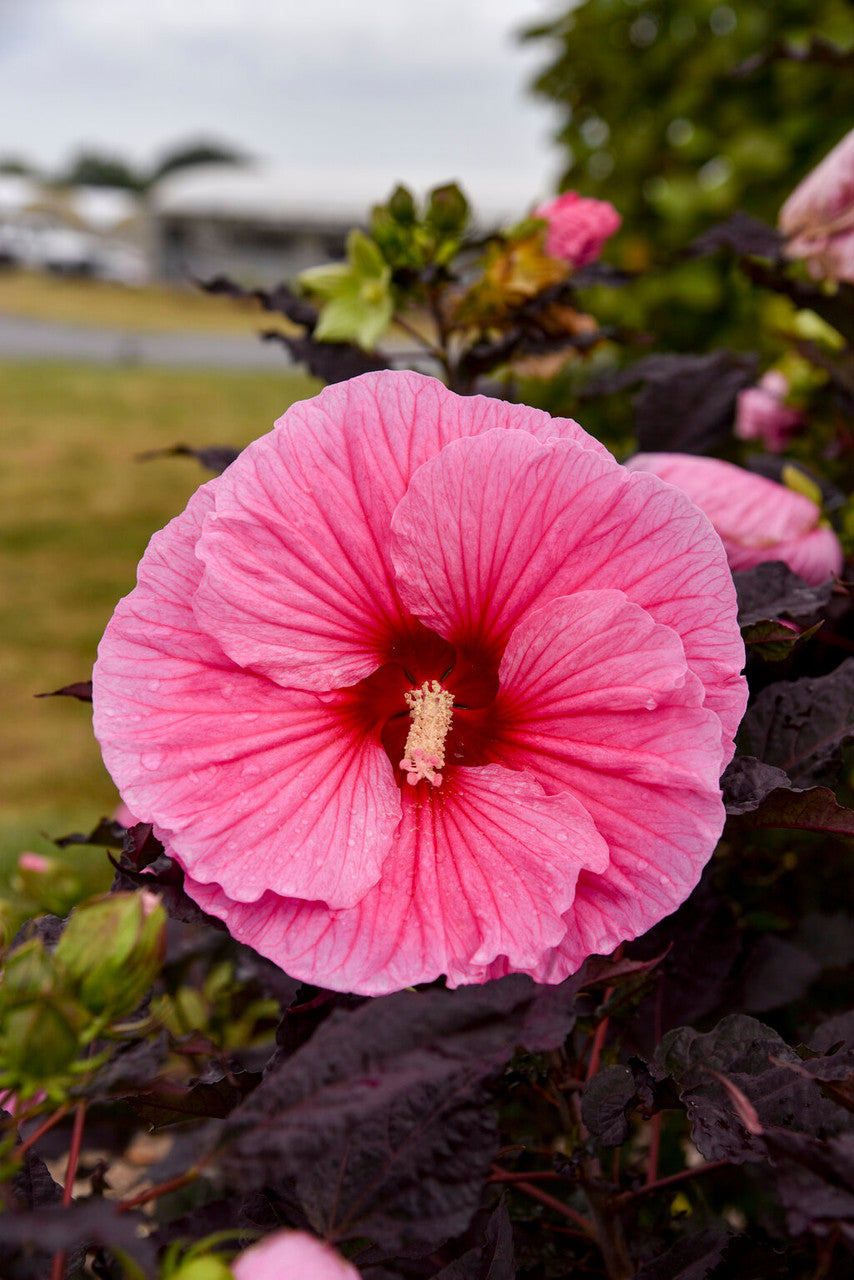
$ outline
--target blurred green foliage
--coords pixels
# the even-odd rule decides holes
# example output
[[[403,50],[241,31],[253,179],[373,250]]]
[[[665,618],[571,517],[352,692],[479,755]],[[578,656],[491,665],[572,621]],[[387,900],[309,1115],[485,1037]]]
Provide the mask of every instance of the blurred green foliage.
[[[697,234],[740,208],[774,225],[780,205],[796,184],[854,124],[854,6],[846,0],[585,0],[547,23],[526,30],[524,38],[554,52],[534,84],[535,92],[557,103],[562,119],[558,137],[567,157],[561,185],[612,202],[623,216],[623,229],[609,253],[624,268],[641,272],[684,247]],[[642,280],[625,291],[598,290],[591,306],[603,324],[615,319],[652,332],[662,348],[689,350],[724,344],[749,345],[758,325],[756,291],[745,289],[725,263],[681,262],[665,275]]]
[[[854,7],[846,0],[589,0],[549,23],[527,30],[525,39],[557,43],[557,54],[536,80],[535,91],[557,102],[564,118],[558,139],[568,153],[563,185],[614,203],[623,215],[627,238],[639,237],[662,249],[680,245],[705,226],[740,206],[772,223],[790,188],[854,125],[854,67],[777,56],[788,42],[800,56],[817,36],[847,51],[854,47]],[[811,58],[827,56],[814,46]]]

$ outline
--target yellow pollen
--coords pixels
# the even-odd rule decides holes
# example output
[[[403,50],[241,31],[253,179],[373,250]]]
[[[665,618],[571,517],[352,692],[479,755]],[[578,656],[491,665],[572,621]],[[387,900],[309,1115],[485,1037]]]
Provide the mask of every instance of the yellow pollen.
[[[421,780],[429,781],[432,786],[439,787],[442,781],[441,771],[445,763],[444,744],[452,722],[453,695],[434,680],[424,682],[421,687],[408,691],[404,697],[410,710],[411,724],[405,746],[404,758],[400,762],[399,767],[406,771],[408,784],[415,785]]]

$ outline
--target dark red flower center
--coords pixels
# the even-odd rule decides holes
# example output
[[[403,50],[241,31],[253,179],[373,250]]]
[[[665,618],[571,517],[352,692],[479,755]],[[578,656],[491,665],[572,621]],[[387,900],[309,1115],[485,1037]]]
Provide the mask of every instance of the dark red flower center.
[[[493,656],[474,647],[456,647],[413,619],[410,631],[396,638],[389,651],[389,659],[375,671],[350,689],[346,714],[351,728],[362,735],[374,736],[381,742],[389,757],[399,785],[405,786],[407,773],[400,767],[412,723],[411,707],[406,695],[435,681],[453,697],[452,721],[444,743],[443,774],[457,766],[474,766],[488,763],[492,757],[490,745],[495,736],[496,698],[498,691],[498,666]]]

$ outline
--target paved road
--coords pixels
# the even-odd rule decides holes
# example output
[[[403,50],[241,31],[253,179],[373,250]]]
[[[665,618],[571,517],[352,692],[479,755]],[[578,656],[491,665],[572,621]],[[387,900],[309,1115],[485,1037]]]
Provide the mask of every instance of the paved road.
[[[26,360],[66,361],[112,365],[159,365],[207,368],[256,369],[277,372],[286,367],[289,357],[280,343],[264,342],[254,336],[207,333],[144,333],[58,324],[29,319],[0,312],[0,362]]]

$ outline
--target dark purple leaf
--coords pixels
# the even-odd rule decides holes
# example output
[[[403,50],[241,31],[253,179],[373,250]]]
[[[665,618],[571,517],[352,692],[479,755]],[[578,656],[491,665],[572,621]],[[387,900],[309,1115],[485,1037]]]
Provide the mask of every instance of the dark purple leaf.
[[[61,696],[71,697],[83,701],[92,702],[92,681],[90,680],[75,682],[50,692],[40,693],[33,696],[39,698]]]
[[[708,1228],[692,1234],[679,1241],[660,1257],[642,1266],[635,1276],[635,1280],[707,1280],[723,1258],[732,1238],[729,1234],[712,1228]]]
[[[118,849],[123,847],[126,831],[122,824],[112,819],[103,818],[90,833],[72,833],[62,837],[55,838],[52,842],[60,848],[64,848],[74,845],[87,845]]]
[[[173,446],[147,451],[137,455],[137,461],[147,461],[163,457],[178,456],[186,456],[194,458],[206,469],[220,475],[238,456],[241,450],[232,446],[223,445],[205,447],[198,449],[182,444],[177,444]]]
[[[519,1045],[543,1049],[561,1044],[574,1021],[573,1005],[577,987],[572,980],[557,987],[538,987],[526,978],[513,977],[479,987],[402,993],[369,1001],[352,1011],[334,1011],[298,1051],[270,1071],[254,1093],[222,1126],[220,1163],[234,1186],[257,1186],[292,1177],[315,1230],[328,1237],[366,1236],[383,1249],[415,1256],[464,1231],[478,1206],[498,1140],[488,1082]]]
[[[710,1032],[704,1035],[685,1027],[665,1036],[656,1056],[659,1064],[671,1074],[690,1119],[693,1141],[707,1160],[726,1159],[736,1164],[766,1159],[764,1137],[747,1130],[733,1101],[734,1092],[743,1094],[758,1118],[762,1129],[790,1127],[810,1133],[827,1133],[839,1129],[845,1114],[823,1095],[815,1080],[802,1078],[786,1068],[800,1060],[775,1031],[745,1014],[735,1014],[724,1019]]]
[[[12,1280],[44,1280],[45,1269],[26,1269],[28,1265],[62,1250],[70,1254],[80,1247],[100,1246],[111,1251],[119,1251],[133,1260],[144,1276],[153,1278],[157,1275],[156,1252],[152,1243],[137,1233],[142,1219],[132,1213],[119,1213],[113,1203],[103,1199],[94,1199],[67,1206],[43,1206],[36,1210],[23,1213],[7,1211],[0,1215],[0,1257],[3,1261],[3,1277]]]
[[[727,813],[731,815],[740,815],[757,809],[767,797],[780,788],[789,789],[792,785],[785,771],[772,765],[766,764],[752,756],[735,756],[720,779]]]
[[[344,381],[368,372],[391,367],[389,359],[380,353],[368,354],[355,344],[336,342],[317,342],[309,335],[292,337],[277,330],[266,330],[261,332],[262,340],[278,342],[286,347],[294,360],[305,365],[311,374],[328,384]]]
[[[746,753],[784,770],[795,785],[807,787],[813,784],[833,781],[838,772],[841,748],[854,737],[854,658],[849,658],[828,675],[772,684],[761,691],[745,716],[738,734]]]
[[[783,241],[780,233],[760,220],[741,211],[736,211],[725,221],[712,227],[691,242],[686,252],[687,256],[697,257],[710,255],[723,248],[739,256],[753,256],[777,260],[780,256]]]
[[[44,1161],[30,1148],[25,1154],[22,1168],[15,1174],[12,1184],[12,1188],[15,1204],[20,1208],[26,1210],[34,1210],[60,1202],[62,1195],[62,1187],[53,1180]]]
[[[435,1274],[434,1280],[516,1280],[512,1227],[505,1202],[501,1200],[486,1224],[481,1244],[469,1250],[456,1260]]]
[[[166,1033],[162,1033],[153,1039],[120,1044],[107,1062],[97,1070],[92,1079],[87,1082],[83,1091],[87,1097],[102,1099],[109,1097],[121,1097],[146,1087],[162,1068],[168,1049]]]
[[[854,1132],[843,1133],[824,1141],[798,1133],[790,1133],[777,1129],[765,1134],[765,1141],[773,1160],[780,1194],[786,1212],[789,1231],[796,1236],[808,1231],[819,1236],[827,1235],[840,1225],[845,1225],[850,1239],[854,1230]]]
[[[738,393],[756,382],[759,357],[722,350],[705,355],[659,354],[649,356],[612,375],[596,379],[587,386],[584,396],[607,394],[641,383],[642,388],[633,399],[639,448],[644,451],[671,451],[695,454],[707,453],[730,437]]]
[[[244,288],[225,275],[221,274],[207,281],[195,280],[196,284],[205,291],[215,295],[227,296],[239,300],[253,300],[259,303],[264,310],[284,315],[294,323],[312,330],[316,325],[319,313],[315,307],[304,298],[293,292],[286,284],[280,284],[270,291]]]
[[[637,1090],[633,1074],[627,1066],[611,1065],[604,1067],[586,1083],[581,1098],[581,1112],[584,1123],[595,1141],[607,1147],[619,1146],[627,1139],[629,1131],[627,1113],[637,1099]]]
[[[764,621],[784,617],[805,625],[814,623],[829,603],[833,587],[833,579],[819,585],[810,585],[781,561],[767,561],[748,570],[734,573],[733,578],[738,598],[738,620],[741,627]]]
[[[781,787],[771,792],[752,810],[741,809],[740,815],[733,818],[730,829],[734,832],[763,829],[791,829],[823,832],[854,837],[854,810],[839,805],[832,791],[825,787],[815,787],[804,790]],[[738,812],[728,805],[728,813]]]
[[[185,1121],[226,1117],[248,1096],[261,1080],[260,1073],[237,1070],[226,1074],[220,1070],[218,1079],[211,1081],[190,1081],[185,1087],[166,1080],[154,1080],[151,1088],[128,1099],[136,1114],[153,1130]]]

